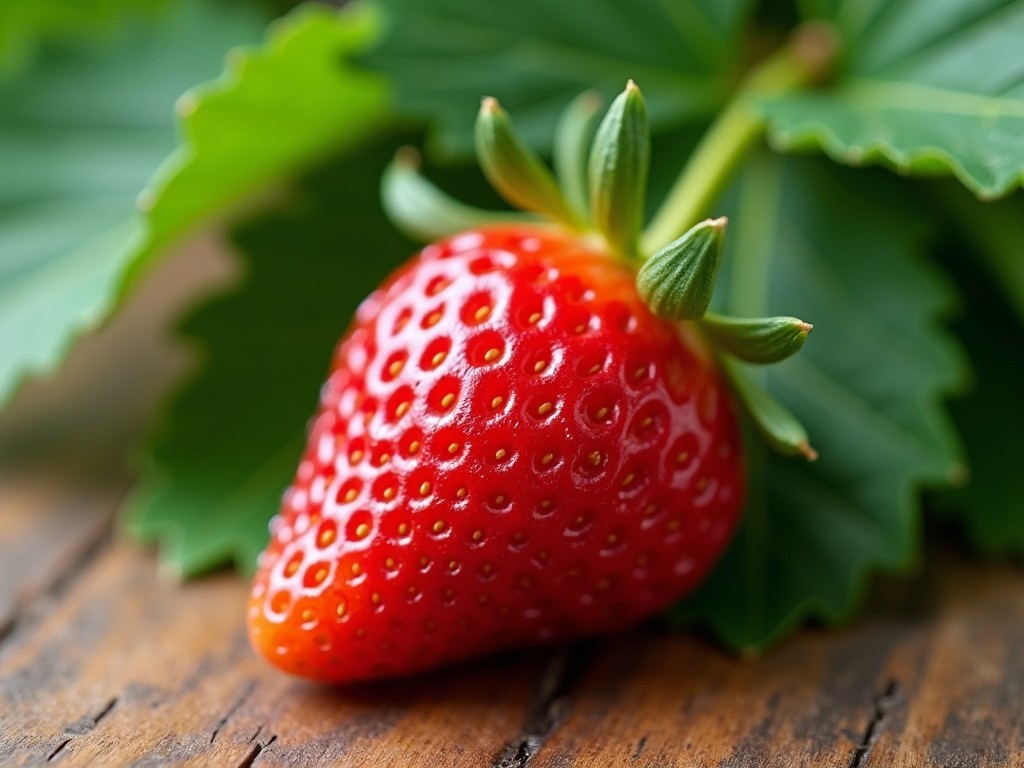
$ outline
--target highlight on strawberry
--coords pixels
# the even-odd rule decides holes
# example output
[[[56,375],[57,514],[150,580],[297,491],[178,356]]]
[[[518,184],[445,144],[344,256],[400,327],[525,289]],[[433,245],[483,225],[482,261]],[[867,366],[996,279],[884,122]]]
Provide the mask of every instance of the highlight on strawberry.
[[[521,140],[496,99],[484,98],[475,128],[478,160],[491,185],[522,213],[480,211],[451,199],[420,175],[415,150],[402,150],[383,178],[384,205],[401,230],[431,242],[366,299],[335,354],[302,458],[253,583],[247,618],[251,643],[265,658],[292,674],[334,682],[407,674],[504,649],[621,630],[664,610],[699,585],[731,540],[745,497],[744,454],[734,403],[739,403],[768,442],[783,453],[816,457],[799,422],[758,385],[755,368],[798,352],[812,326],[793,317],[733,318],[709,312],[723,251],[726,218],[688,221],[670,205],[642,232],[650,150],[646,108],[639,88],[630,81],[595,128],[597,100],[586,93],[566,111],[556,145],[557,178]]]

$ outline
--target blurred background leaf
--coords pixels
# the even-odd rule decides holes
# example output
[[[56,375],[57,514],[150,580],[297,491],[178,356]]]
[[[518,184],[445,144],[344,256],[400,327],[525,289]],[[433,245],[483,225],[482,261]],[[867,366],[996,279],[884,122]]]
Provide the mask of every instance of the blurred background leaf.
[[[643,90],[655,131],[712,117],[731,91],[744,63],[738,55],[740,35],[753,7],[751,0],[690,0],[686,2],[590,0],[584,3],[525,0],[518,2],[466,2],[462,0],[379,0],[390,20],[389,34],[367,62],[387,73],[395,84],[399,112],[427,120],[437,130],[430,137],[440,157],[471,155],[475,108],[485,94],[497,97],[515,121],[524,138],[539,147],[551,146],[552,126],[565,106],[583,90],[597,89],[611,99],[632,77]]]
[[[305,167],[358,140],[386,120],[387,82],[376,74],[355,69],[347,63],[348,56],[367,47],[379,38],[380,20],[372,7],[355,5],[341,12],[324,5],[305,5],[273,23],[262,46],[232,51],[221,78],[187,92],[179,102],[183,135],[180,147],[163,163],[139,198],[146,215],[147,231],[129,277],[137,277],[160,250],[218,212],[253,197],[270,184],[296,176]]]
[[[965,348],[974,371],[969,391],[951,403],[951,412],[965,444],[970,473],[969,482],[962,488],[935,496],[940,509],[956,517],[976,547],[985,554],[1024,556],[1024,486],[1019,475],[1024,464],[1021,440],[1024,430],[1024,196],[1020,193],[996,204],[980,204],[960,189],[944,185],[929,190],[943,205],[947,227],[941,251],[942,260],[960,289],[964,300],[951,326]]]
[[[270,181],[282,184],[282,195],[263,217],[258,215],[238,231],[243,278],[228,294],[211,298],[187,317],[180,332],[200,358],[200,367],[172,399],[151,447],[143,481],[129,504],[128,522],[137,535],[160,542],[164,563],[186,577],[232,561],[243,570],[251,569],[267,538],[267,524],[295,467],[304,442],[304,425],[316,405],[317,385],[326,371],[332,349],[358,303],[410,250],[385,219],[378,200],[377,179],[397,146],[397,138],[369,146],[369,136],[388,132],[387,86],[380,77],[346,67],[344,55],[374,39],[376,20],[362,11],[340,13],[325,7],[307,7],[278,22],[262,48],[238,55],[220,81],[190,93],[185,145],[168,162],[154,183],[149,217],[153,226],[145,255],[218,207],[249,195]],[[333,153],[335,159],[292,187],[287,183],[307,163]]]
[[[183,0],[155,13],[131,16],[109,33],[100,45],[88,40],[55,44],[27,70],[0,83],[0,279],[0,403],[10,395],[24,374],[51,369],[60,359],[75,332],[100,322],[115,303],[120,275],[142,241],[142,223],[133,215],[134,199],[154,168],[174,147],[172,106],[178,95],[190,85],[215,75],[229,46],[257,38],[268,18],[262,6],[225,5],[201,0]]]
[[[200,355],[203,365],[171,400],[151,448],[145,479],[129,503],[129,524],[141,537],[159,540],[164,564],[182,576],[191,576],[232,560],[242,571],[251,571],[267,539],[267,525],[293,475],[305,443],[305,425],[313,413],[334,345],[343,333],[358,303],[375,287],[381,276],[407,258],[413,247],[399,238],[385,218],[378,198],[352,179],[377,179],[398,145],[393,139],[370,145],[352,143],[349,153],[303,180],[273,212],[239,228],[235,238],[243,258],[244,282],[228,294],[211,299],[186,317],[180,333]],[[353,122],[370,118],[353,114]]]
[[[130,11],[153,9],[165,4],[166,0],[5,0],[0,6],[0,74],[6,74],[29,66],[39,51],[40,46],[49,41],[72,41],[91,36],[100,40]]]
[[[963,258],[979,259],[981,267],[988,271],[991,289],[1001,293],[1024,323],[1024,193],[1018,193],[998,202],[981,203],[955,184],[931,184],[923,191],[935,204],[936,215],[950,227],[950,236],[957,245],[957,253]],[[985,282],[974,284],[980,288]]]

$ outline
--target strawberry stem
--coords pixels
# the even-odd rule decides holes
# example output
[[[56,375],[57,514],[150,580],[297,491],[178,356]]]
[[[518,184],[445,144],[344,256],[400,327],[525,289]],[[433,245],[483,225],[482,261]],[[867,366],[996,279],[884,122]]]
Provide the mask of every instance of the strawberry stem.
[[[641,251],[646,254],[653,253],[679,236],[707,214],[744,155],[765,128],[765,120],[756,107],[756,101],[764,97],[802,88],[820,79],[828,72],[838,53],[838,40],[832,28],[819,22],[811,22],[797,29],[788,44],[753,69],[725,109],[719,115],[694,151],[643,235]]]

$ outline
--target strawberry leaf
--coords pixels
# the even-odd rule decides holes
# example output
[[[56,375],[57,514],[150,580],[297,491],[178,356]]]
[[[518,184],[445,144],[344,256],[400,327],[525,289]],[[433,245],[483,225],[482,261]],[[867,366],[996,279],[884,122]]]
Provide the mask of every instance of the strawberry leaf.
[[[940,402],[963,378],[964,365],[955,345],[935,324],[950,302],[950,290],[922,257],[923,212],[910,203],[901,183],[876,173],[842,171],[819,162],[758,155],[740,177],[729,214],[734,223],[721,280],[727,312],[745,317],[792,311],[816,327],[800,354],[762,372],[764,385],[805,424],[821,457],[811,464],[775,456],[753,436],[747,442],[751,476],[747,515],[734,543],[707,583],[678,609],[679,619],[706,624],[729,646],[753,650],[768,645],[808,616],[831,622],[849,617],[872,570],[905,568],[917,553],[919,521],[918,487],[942,484],[961,471],[957,439]]]
[[[1024,321],[1024,222],[1024,193],[1019,193],[999,202],[981,203],[950,182],[946,185],[932,185],[930,189],[942,209],[938,214],[955,228],[954,237],[958,235],[963,244],[963,248],[979,258],[1022,321]]]
[[[840,79],[828,89],[782,96],[765,104],[773,145],[779,148],[820,148],[837,161],[857,165],[880,161],[904,173],[952,173],[978,196],[989,198],[1002,195],[1024,182],[1024,69],[1020,65],[1020,42],[1024,34],[1024,0],[949,0],[938,5],[932,0],[896,0],[889,2],[854,0],[808,0],[804,4],[808,16],[833,21],[843,37],[846,49]]]
[[[751,5],[748,0],[686,0],[682,2],[597,0],[581,3],[522,0],[518,2],[466,2],[462,0],[378,0],[389,13],[392,31],[369,61],[390,74],[396,86],[398,106],[403,112],[437,121],[436,148],[445,154],[468,155],[472,150],[474,112],[466,107],[489,95],[498,97],[529,144],[549,146],[554,124],[564,107],[583,91],[597,88],[611,99],[633,77],[643,90],[654,129],[713,115],[731,91],[739,35]]]
[[[163,561],[182,577],[192,576],[231,561],[244,571],[251,571],[267,539],[267,524],[293,474],[305,441],[305,424],[317,405],[318,385],[327,369],[332,348],[345,329],[357,305],[389,269],[408,256],[413,247],[398,238],[384,217],[378,198],[352,179],[378,179],[398,144],[389,142],[371,148],[352,142],[349,155],[300,183],[288,203],[272,214],[240,228],[235,239],[242,251],[245,281],[227,295],[211,300],[187,317],[180,331],[201,352],[205,364],[173,399],[164,416],[164,426],[150,446],[150,464],[142,484],[128,504],[128,522],[136,534],[160,541]],[[349,131],[354,137],[356,124],[373,127],[379,120],[377,113],[351,113]]]
[[[1024,409],[1018,406],[1024,387],[1024,362],[1019,351],[1024,349],[1024,326],[992,288],[975,294],[970,304],[971,320],[962,319],[954,327],[967,350],[974,370],[973,386],[968,397],[951,403],[951,411],[965,443],[970,474],[966,487],[946,494],[940,499],[944,506],[952,506],[959,514],[959,518],[977,548],[987,554],[1024,554],[1024,492],[1020,480],[1020,437],[1024,432]]]
[[[251,571],[267,540],[267,522],[278,509],[284,489],[292,479],[305,441],[305,424],[316,407],[317,383],[325,377],[333,348],[347,326],[356,305],[374,289],[384,273],[409,255],[413,247],[400,240],[385,218],[377,197],[350,180],[379,178],[398,144],[385,142],[375,147],[352,143],[350,155],[299,183],[292,202],[263,219],[245,225],[236,233],[247,277],[245,283],[225,296],[216,297],[187,316],[180,333],[202,351],[206,365],[181,390],[166,409],[164,428],[150,448],[151,464],[127,509],[131,526],[142,538],[160,540],[163,562],[185,578],[233,560],[244,571]],[[369,126],[378,122],[375,113],[351,117]]]
[[[974,373],[969,393],[950,403],[950,409],[965,444],[970,473],[966,486],[940,495],[937,500],[942,509],[955,512],[976,547],[986,554],[1024,554],[1024,487],[1020,482],[1020,437],[1024,432],[1024,409],[1020,405],[1024,382],[1024,261],[1021,257],[1021,244],[1024,240],[1024,217],[1021,195],[989,206],[963,199],[965,192],[947,199],[954,220],[969,239],[949,238],[949,268],[965,296],[963,306],[952,327],[967,351]]]
[[[135,196],[156,163],[173,147],[172,103],[187,86],[214,73],[227,45],[253,37],[265,21],[264,13],[242,9],[227,10],[196,0],[171,7],[165,15],[151,14],[122,24],[99,46],[67,43],[50,50],[23,76],[0,83],[0,235],[0,402],[10,395],[24,374],[51,369],[59,360],[74,333],[99,322],[116,302],[120,275],[142,240],[142,224],[131,216]]]
[[[273,24],[262,46],[232,51],[221,78],[187,92],[179,102],[184,141],[177,151],[160,167],[139,200],[146,213],[147,233],[130,276],[136,277],[163,247],[213,214],[259,192],[269,183],[295,174],[339,148],[347,147],[368,133],[385,114],[386,84],[375,74],[353,69],[346,60],[378,37],[379,19],[368,6],[356,6],[341,12],[323,5],[306,5]]]
[[[79,38],[87,34],[100,34],[124,18],[125,11],[162,5],[165,0],[5,0],[0,6],[0,73],[19,69],[30,63],[40,47],[46,40]]]
[[[148,471],[126,509],[130,527],[141,537],[160,541],[164,562],[185,577],[231,561],[249,571],[267,539],[266,526],[292,473],[304,440],[304,425],[316,402],[315,383],[322,377],[332,348],[357,304],[382,276],[387,260],[362,258],[361,253],[393,253],[396,261],[408,251],[386,223],[376,196],[351,179],[378,179],[393,147],[387,151],[363,151],[303,181],[285,209],[242,229],[237,236],[244,253],[244,281],[226,296],[210,301],[187,318],[181,332],[203,352],[205,364],[169,404],[162,429],[151,444]],[[192,145],[170,161],[154,188],[152,246],[224,203],[331,150],[339,154],[361,147],[386,119],[386,87],[378,78],[348,69],[343,54],[372,35],[372,20],[363,15],[312,7],[295,13],[275,32],[264,50],[243,56],[219,83],[196,91],[188,132]],[[358,243],[361,251],[345,259],[338,243]],[[309,91],[293,87],[296,82],[316,83]]]
[[[969,393],[951,402],[950,409],[965,445],[970,474],[966,487],[939,495],[939,507],[956,512],[975,546],[985,554],[1024,554],[1024,490],[1017,477],[1020,435],[1024,432],[1024,410],[1019,405],[1024,386],[1024,359],[1018,351],[1024,349],[1024,259],[1020,248],[1024,240],[1024,194],[1020,193],[995,203],[982,204],[951,184],[931,189],[942,206],[942,216],[955,230],[944,240],[950,243],[950,269],[965,295],[965,304],[953,328],[968,353],[974,374]]]

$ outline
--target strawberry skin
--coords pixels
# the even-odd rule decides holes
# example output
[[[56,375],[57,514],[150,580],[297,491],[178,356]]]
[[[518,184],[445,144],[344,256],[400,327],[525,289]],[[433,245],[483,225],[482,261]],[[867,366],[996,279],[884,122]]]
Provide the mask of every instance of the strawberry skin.
[[[502,226],[467,232],[424,249],[365,301],[337,350],[301,464],[277,516],[251,592],[248,616],[249,635],[256,650],[284,671],[321,681],[341,682],[411,673],[510,647],[546,643],[625,628],[664,609],[701,582],[730,539],[745,498],[742,448],[730,399],[707,350],[692,333],[653,315],[636,295],[635,272],[572,234],[552,227]]]

